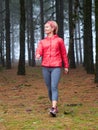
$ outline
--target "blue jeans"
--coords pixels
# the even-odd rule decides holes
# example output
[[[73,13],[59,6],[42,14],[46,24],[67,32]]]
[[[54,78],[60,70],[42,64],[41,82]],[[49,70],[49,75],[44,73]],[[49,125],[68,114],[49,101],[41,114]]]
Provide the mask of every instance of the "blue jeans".
[[[58,99],[58,84],[60,79],[61,73],[61,68],[58,67],[54,68],[42,67],[42,71],[45,82],[48,90],[49,99],[52,101],[54,100],[57,101]]]

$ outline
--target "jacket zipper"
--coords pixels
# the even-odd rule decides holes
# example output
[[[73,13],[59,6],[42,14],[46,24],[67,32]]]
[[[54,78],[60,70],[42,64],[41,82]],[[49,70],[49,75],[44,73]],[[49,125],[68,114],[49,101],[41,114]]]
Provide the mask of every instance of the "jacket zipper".
[[[51,57],[51,38],[50,40],[50,56],[49,65],[50,67]]]

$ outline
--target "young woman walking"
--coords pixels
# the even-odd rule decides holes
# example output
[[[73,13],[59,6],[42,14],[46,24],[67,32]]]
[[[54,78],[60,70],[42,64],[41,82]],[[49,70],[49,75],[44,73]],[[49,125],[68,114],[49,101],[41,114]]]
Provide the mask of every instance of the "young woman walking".
[[[57,35],[58,29],[58,24],[54,21],[49,21],[45,23],[44,29],[45,33],[47,36],[39,42],[36,52],[36,57],[38,60],[41,56],[42,58],[42,64],[41,62],[42,67],[42,71],[43,75],[48,91],[49,98],[51,102],[52,106],[51,105],[50,114],[55,117],[58,111],[57,105],[58,99],[58,85],[60,78],[61,75],[62,61],[64,65],[64,70],[66,74],[68,73],[68,69],[69,67],[67,54],[63,39],[61,38]]]

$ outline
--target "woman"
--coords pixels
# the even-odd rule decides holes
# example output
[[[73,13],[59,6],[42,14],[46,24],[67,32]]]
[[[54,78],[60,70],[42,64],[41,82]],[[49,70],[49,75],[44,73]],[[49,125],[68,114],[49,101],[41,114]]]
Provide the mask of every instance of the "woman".
[[[58,111],[57,107],[58,97],[58,84],[60,79],[62,64],[62,60],[64,64],[64,70],[67,75],[68,71],[68,67],[69,67],[68,61],[67,54],[63,39],[58,36],[57,34],[58,30],[58,26],[56,22],[54,21],[49,21],[45,23],[44,29],[45,33],[47,36],[39,42],[36,52],[36,57],[38,60],[41,56],[42,58],[42,64],[41,62],[42,67],[42,71],[43,75],[48,91],[49,98],[52,104],[52,106],[50,110],[50,114],[55,117]]]

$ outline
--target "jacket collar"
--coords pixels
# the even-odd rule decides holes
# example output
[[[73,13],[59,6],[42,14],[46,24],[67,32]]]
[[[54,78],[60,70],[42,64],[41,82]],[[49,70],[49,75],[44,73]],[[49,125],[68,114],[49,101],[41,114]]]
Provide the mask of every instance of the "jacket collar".
[[[58,35],[56,34],[51,37],[45,37],[45,39],[54,39],[58,37]]]

